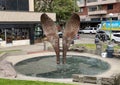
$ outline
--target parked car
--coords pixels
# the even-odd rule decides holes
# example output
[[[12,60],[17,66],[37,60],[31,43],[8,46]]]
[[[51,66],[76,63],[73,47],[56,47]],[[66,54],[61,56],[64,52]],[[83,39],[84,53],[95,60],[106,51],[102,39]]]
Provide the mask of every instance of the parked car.
[[[97,32],[97,27],[86,27],[85,29],[81,30],[79,30],[79,33],[92,33],[90,34],[95,33]]]
[[[112,42],[120,42],[120,33],[113,33],[112,32],[111,37]]]
[[[110,38],[111,38],[111,41],[115,43],[117,42],[120,42],[120,32],[117,31],[117,32],[114,32],[114,31],[110,33],[110,31],[103,31],[103,30],[97,31],[96,36],[95,37],[98,37],[100,40],[103,41],[103,37],[102,36],[105,36],[105,42],[106,40],[110,40]],[[111,36],[111,37],[110,37]]]
[[[0,38],[0,41],[2,41],[2,38]]]

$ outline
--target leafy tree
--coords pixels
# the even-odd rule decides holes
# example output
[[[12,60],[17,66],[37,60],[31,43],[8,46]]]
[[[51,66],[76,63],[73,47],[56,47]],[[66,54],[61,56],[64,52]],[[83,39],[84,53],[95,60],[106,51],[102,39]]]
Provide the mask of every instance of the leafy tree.
[[[35,0],[35,11],[46,12],[55,12],[56,14],[57,22],[60,23],[66,22],[66,20],[70,17],[73,12],[77,12],[79,9],[76,4],[76,0]]]
[[[77,6],[75,4],[75,0],[54,0],[53,5],[53,12],[55,12],[57,17],[57,20],[60,24],[62,22],[66,22],[66,20],[70,17],[72,13],[78,10]]]
[[[40,12],[52,12],[52,6],[51,8],[53,0],[34,0],[35,10],[35,11]]]

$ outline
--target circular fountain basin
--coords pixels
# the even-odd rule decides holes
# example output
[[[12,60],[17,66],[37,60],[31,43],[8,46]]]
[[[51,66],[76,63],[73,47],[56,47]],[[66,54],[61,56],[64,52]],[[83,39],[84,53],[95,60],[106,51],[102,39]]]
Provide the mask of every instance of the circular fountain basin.
[[[55,55],[55,52],[45,52],[47,51],[39,53],[32,54],[12,56],[7,56],[4,60],[11,62],[15,67],[16,69],[16,66],[20,66],[17,64],[25,60],[33,59],[37,57],[41,57],[40,61],[44,63],[38,64],[38,66],[36,66],[36,68],[39,68],[39,66],[43,66],[43,64],[45,64],[43,68],[45,69],[42,69],[38,70],[38,73],[36,69],[36,74],[35,72],[32,74],[26,73],[28,74],[24,75],[24,73],[20,73],[20,71],[17,72],[17,77],[16,79],[29,80],[35,80],[54,82],[70,83],[72,83],[73,79],[72,78],[68,78],[66,77],[62,78],[63,76],[58,78],[56,77],[57,78],[52,77],[52,79],[49,75],[49,77],[43,76],[44,75],[47,73],[51,74],[51,72],[54,72],[54,74],[57,69],[60,69],[58,65],[56,65],[56,58],[53,57],[51,56]],[[95,73],[91,76],[93,76],[99,79],[100,78],[110,78],[114,76],[115,74],[119,74],[120,72],[119,66],[120,64],[120,59],[116,58],[104,58],[97,55],[87,53],[69,52],[66,54],[71,55],[66,58],[68,58],[67,60],[69,60],[69,58],[68,57],[77,56],[81,57],[83,56],[87,58],[94,58],[91,60],[97,59],[103,61],[100,63],[104,62],[108,64],[110,66],[106,66],[109,68],[105,70],[100,72],[100,70],[98,73],[94,72]],[[64,66],[61,63],[60,66],[62,65],[62,68],[66,67],[65,68],[64,70],[69,69],[67,68],[71,66],[68,64]],[[79,64],[76,65],[80,65],[80,69],[83,67],[81,66],[85,67],[89,67],[90,65],[87,65],[82,63],[81,62],[82,66]],[[50,63],[45,61],[48,60],[48,58],[50,62],[50,58],[53,61],[55,61],[51,63],[55,63],[53,64],[48,64]],[[46,68],[50,66],[48,65],[55,65],[55,67],[53,68],[48,68],[48,69]],[[94,65],[91,65],[92,66],[94,67],[95,64],[99,63],[97,62],[92,61]],[[28,71],[26,72],[30,72],[30,69],[35,69],[35,67],[33,68],[29,67]],[[89,69],[88,68],[86,69],[82,69],[82,71],[89,71]],[[85,75],[84,75],[80,73],[81,74],[76,74],[79,76],[87,76]],[[89,59],[87,60],[90,62],[92,62]],[[31,65],[35,63],[31,62]],[[93,71],[95,71],[95,69],[90,70]],[[25,67],[24,66],[22,67],[21,68],[21,69]],[[86,74],[86,72],[82,72],[85,74]],[[21,70],[24,71],[25,71],[25,69]],[[53,60],[52,59],[52,57],[53,58],[55,59]],[[98,67],[100,66],[98,65],[97,65]],[[25,76],[27,75],[29,75],[29,76]],[[30,76],[31,74],[33,76]],[[77,73],[72,73],[75,74]],[[45,57],[46,55],[46,59]],[[35,61],[34,59],[33,61]],[[17,69],[15,70],[17,71]],[[50,57],[47,57],[48,56]],[[74,75],[73,76],[74,78]],[[39,77],[36,77],[37,76]]]
[[[82,55],[67,55],[67,59],[66,64],[61,64],[57,65],[56,63],[56,59],[55,55],[47,55],[43,56],[39,56],[32,58],[27,59],[16,63],[15,66],[16,71],[27,76],[37,77],[50,78],[60,78],[58,79],[65,78],[71,78],[72,76],[72,74],[76,74],[89,75],[97,75],[101,74],[106,71],[110,68],[110,65],[106,62],[101,60],[101,59],[94,58],[87,56],[89,57]],[[62,55],[61,57],[61,62],[62,60]]]

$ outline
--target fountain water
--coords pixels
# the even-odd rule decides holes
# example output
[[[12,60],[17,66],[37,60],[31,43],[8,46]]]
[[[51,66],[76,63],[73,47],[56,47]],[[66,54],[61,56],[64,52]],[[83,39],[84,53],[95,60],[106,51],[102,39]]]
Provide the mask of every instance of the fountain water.
[[[41,77],[48,78],[71,78],[72,76],[72,74],[76,74],[89,75],[95,75],[100,74],[104,72],[110,68],[110,65],[106,62],[103,61],[99,59],[87,57],[86,56],[72,55],[67,55],[67,57],[66,64],[56,64],[55,55],[49,55],[47,56],[43,56],[32,58],[18,62],[15,66],[16,71],[17,71],[22,74],[29,76]],[[60,60],[62,60],[61,58]]]

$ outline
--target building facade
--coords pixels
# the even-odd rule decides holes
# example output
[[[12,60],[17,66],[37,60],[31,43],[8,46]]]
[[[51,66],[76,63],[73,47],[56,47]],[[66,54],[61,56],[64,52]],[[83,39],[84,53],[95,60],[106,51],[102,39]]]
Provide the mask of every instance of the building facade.
[[[113,14],[112,19],[115,20],[120,20],[120,0],[78,0],[77,3],[79,7],[80,8],[79,13],[81,20],[81,21],[85,22],[86,21],[98,22],[105,21],[110,19],[110,15],[108,14],[112,13]]]
[[[36,12],[34,12],[34,0],[0,0],[0,46],[4,46],[5,47],[9,44],[13,45],[11,46],[23,45],[30,44],[34,44],[37,39],[39,40],[40,39],[42,30],[40,24],[40,17],[42,13]],[[52,21],[56,21],[56,17],[55,13],[47,13],[49,17],[50,17],[54,20]]]

